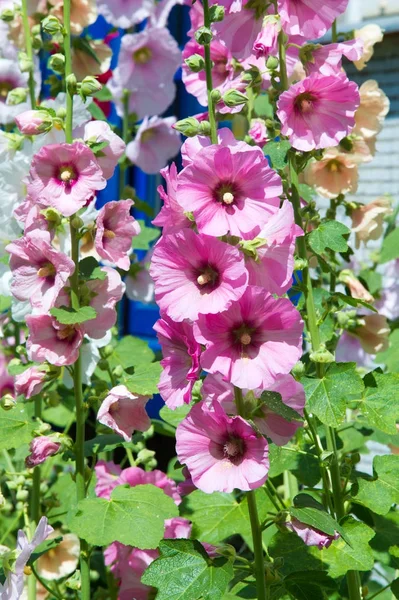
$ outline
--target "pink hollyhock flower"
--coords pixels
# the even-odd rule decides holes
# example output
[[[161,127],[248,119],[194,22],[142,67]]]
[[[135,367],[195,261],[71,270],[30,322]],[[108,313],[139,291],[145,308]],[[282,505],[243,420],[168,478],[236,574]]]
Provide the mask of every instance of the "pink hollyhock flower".
[[[292,86],[279,97],[277,114],[282,124],[281,134],[288,136],[293,147],[302,151],[308,151],[337,145],[346,136],[351,132],[355,123],[354,116],[360,102],[359,92],[356,84],[348,80],[344,73],[338,75],[328,76],[313,74]]]
[[[178,176],[177,199],[185,211],[193,212],[199,233],[215,236],[221,236],[228,233],[239,236],[249,232],[259,225],[263,225],[279,205],[279,196],[282,192],[281,178],[269,166],[260,149],[241,143],[239,149],[214,145],[204,148],[196,154],[194,163],[184,168]]]
[[[192,523],[188,520],[184,518],[180,517],[176,517],[171,519],[165,520],[165,526],[164,539],[189,539],[191,533],[192,527]]]
[[[13,295],[20,301],[30,301],[32,307],[39,309],[43,312],[47,312],[53,306],[60,292],[67,282],[75,268],[74,262],[64,254],[55,250],[47,240],[47,236],[43,236],[38,230],[9,244],[6,248],[10,255],[10,268],[13,274],[11,289]]]
[[[356,248],[359,248],[362,241],[366,245],[369,240],[377,240],[382,236],[384,223],[385,218],[390,215],[393,211],[390,198],[382,196],[367,204],[353,210],[351,214],[352,222],[352,230],[356,235]]]
[[[156,174],[164,167],[168,160],[174,157],[179,152],[181,144],[180,134],[172,126],[176,121],[175,117],[170,117],[163,119],[155,116],[150,118],[145,117],[139,128],[133,141],[129,143],[126,149],[126,154],[130,161],[137,166],[144,172],[150,174]]]
[[[45,436],[40,436],[33,439],[29,447],[30,454],[25,461],[27,468],[33,468],[38,465],[43,463],[50,457],[58,453],[62,445],[58,442],[55,442],[51,437]]]
[[[380,26],[376,24],[369,24],[359,29],[354,31],[355,39],[359,40],[363,45],[363,51],[361,57],[355,61],[355,65],[358,70],[363,70],[368,62],[372,57],[374,53],[374,45],[377,43],[382,42],[384,35]]]
[[[119,480],[122,470],[120,466],[112,462],[98,461],[95,467],[96,481],[95,492],[98,497],[109,499],[112,491],[119,484]]]
[[[186,464],[190,472],[193,482],[198,488],[206,493],[218,491],[230,493],[235,489],[246,491],[262,486],[267,477],[269,466],[267,441],[262,437],[258,437],[250,425],[240,417],[228,417],[219,403],[214,401],[209,407],[203,402],[194,405],[188,415],[178,426],[176,432],[176,450],[180,462]]]
[[[183,497],[190,494],[191,493],[197,489],[192,480],[191,475],[187,467],[183,467],[182,472],[184,476],[184,481],[179,482],[177,487],[179,494]]]
[[[216,39],[211,41],[210,47],[211,59],[213,63],[212,73],[213,89],[219,89],[234,71],[232,63],[232,56],[227,47]],[[182,79],[188,93],[194,95],[202,106],[207,106],[208,102],[207,98],[206,77],[204,70],[197,73],[193,72],[184,61],[182,71]],[[198,44],[195,39],[190,39],[183,50],[183,61],[196,54],[204,57],[204,46]]]
[[[251,122],[251,127],[248,132],[248,134],[252,139],[255,143],[255,144],[261,148],[265,145],[268,140],[268,136],[266,127],[265,123],[263,119],[252,119]]]
[[[158,550],[142,550],[123,545],[117,542],[115,542],[104,551],[105,564],[110,567],[111,571],[116,579],[119,580],[118,600],[148,600],[153,588],[141,583],[141,578],[144,572],[147,568],[159,555]]]
[[[30,171],[27,182],[27,190],[33,201],[44,207],[52,207],[58,210],[63,216],[68,217],[72,215],[85,205],[88,200],[92,197],[95,191],[104,189],[106,182],[101,169],[92,151],[83,142],[75,142],[71,144],[54,144],[42,147],[37,154],[33,157]]]
[[[229,381],[239,387],[248,389],[267,388],[273,384],[277,376],[288,373],[301,356],[303,323],[299,313],[287,299],[276,299],[263,289],[255,286],[249,286],[240,300],[232,304],[229,309],[218,315],[200,315],[194,331],[197,341],[207,347],[201,358],[201,364],[204,369],[212,373],[220,373]]]
[[[255,12],[252,8],[243,7],[239,10],[233,10],[225,15],[223,21],[212,24],[215,30],[218,38],[224,43],[231,53],[237,59],[243,59],[250,55],[254,44],[258,36],[262,29],[263,19],[261,15],[258,19]]]
[[[98,5],[98,11],[106,20],[110,24],[118,28],[127,29],[142,22],[142,21],[150,16],[153,10],[154,6],[153,0],[99,0]]]
[[[181,54],[176,41],[166,28],[147,28],[138,33],[124,35],[122,39],[118,65],[118,71],[120,82],[126,89],[134,91],[153,87],[158,88],[160,82],[171,81],[181,62]]]
[[[29,541],[24,531],[20,529],[18,532],[16,550],[15,549],[16,557],[12,569],[7,569],[4,562],[3,567],[6,577],[5,583],[0,583],[0,598],[6,600],[15,600],[23,596],[25,581],[25,568],[34,550],[42,543],[43,543],[54,530],[48,523],[47,517],[42,517],[39,522],[31,541]]]
[[[145,406],[150,398],[150,396],[146,396],[131,394],[124,384],[112,388],[110,392],[103,401],[97,415],[97,420],[111,429],[116,433],[123,437],[125,441],[130,441],[134,431],[147,431],[152,424],[145,409]]]
[[[161,364],[163,368],[158,388],[163,399],[172,410],[179,406],[191,403],[191,393],[195,382],[199,377],[201,370],[199,361],[201,352],[201,348],[194,338],[192,325],[188,322],[176,323],[165,315],[155,323],[154,329],[157,333],[158,339],[162,349],[163,357]]]
[[[102,155],[96,156],[96,159],[104,175],[105,179],[110,179],[113,175],[119,159],[123,154],[125,152],[126,146],[125,142],[117,135],[113,132],[109,125],[104,121],[91,121],[84,126],[84,130],[83,137],[86,142],[93,142],[97,143],[106,142],[109,144],[101,150]]]
[[[351,155],[340,152],[337,148],[330,148],[324,153],[323,157],[320,161],[312,160],[308,165],[304,173],[304,179],[307,184],[315,188],[318,194],[329,199],[336,198],[339,194],[356,193],[358,185],[358,167],[355,161],[351,159]]]
[[[49,131],[53,125],[53,119],[47,111],[33,110],[28,110],[16,116],[15,119],[16,124],[21,133],[28,136],[37,135]]]
[[[159,213],[152,223],[158,227],[163,227],[163,234],[177,233],[185,228],[191,227],[192,223],[184,214],[184,210],[177,201],[176,197],[177,185],[177,169],[175,163],[171,163],[170,167],[166,167],[160,171],[166,182],[166,192],[161,185],[156,189],[164,203]]]
[[[20,374],[16,375],[15,380],[15,390],[17,395],[24,395],[26,399],[30,399],[33,396],[37,395],[42,389],[46,380],[46,373],[38,367],[34,366],[30,367]]]
[[[0,398],[7,394],[8,394],[14,397],[15,393],[14,387],[14,378],[8,373],[7,366],[8,362],[6,358],[3,354],[0,354]],[[10,345],[15,342],[14,338],[3,340],[3,345]]]
[[[79,349],[83,339],[83,329],[78,325],[62,325],[49,315],[30,315],[26,317],[26,322],[29,329],[29,336],[27,342],[27,346],[28,354],[31,360],[41,363],[47,361],[51,364],[58,366],[64,366],[73,364],[77,360],[79,353]]]
[[[115,307],[122,297],[124,292],[125,286],[119,274],[115,269],[108,267],[104,267],[100,270],[106,274],[105,280],[93,279],[86,282],[86,289],[82,288],[83,298],[87,289],[89,296],[89,300],[88,305],[96,310],[97,316],[93,319],[85,322],[82,326],[86,334],[90,337],[96,339],[100,339],[104,337],[109,329],[116,323],[117,315]]]
[[[340,536],[337,532],[332,536],[325,533],[301,522],[295,518],[291,518],[291,521],[284,523],[285,527],[299,536],[307,546],[317,546],[321,550],[330,546],[334,540],[338,540]]]
[[[309,39],[316,39],[324,35],[338,16],[344,13],[348,4],[348,0],[327,0],[323,2],[319,0],[278,0],[278,12],[280,16],[283,29],[288,35],[299,35]]]
[[[201,234],[196,234],[192,229],[184,229],[180,233],[163,236],[154,249],[150,270],[150,274],[155,282],[155,298],[160,307],[171,319],[179,322],[187,319],[196,320],[199,314],[215,314],[227,309],[234,300],[239,300],[248,285],[248,275],[244,265],[243,257],[237,249],[215,238]]]
[[[295,224],[292,204],[286,200],[280,209],[276,212],[256,235],[246,236],[263,239],[266,243],[256,249],[257,258],[244,250],[245,262],[249,275],[249,284],[264,287],[268,292],[279,295],[283,294],[291,287],[294,267],[294,257],[296,238],[303,235],[303,231]]]
[[[254,407],[253,420],[260,432],[272,440],[276,445],[283,446],[290,440],[301,425],[300,421],[288,421],[263,405],[256,411],[257,401],[264,390],[259,389],[249,393],[252,397],[248,395],[248,390],[243,390],[247,403],[251,402]],[[203,383],[202,392],[203,398],[208,404],[217,400],[223,407],[227,414],[236,415],[236,406],[234,400],[234,387],[219,374],[208,374]],[[268,387],[268,391],[276,392],[280,394],[284,403],[303,416],[303,410],[306,400],[303,386],[294,379],[291,375],[287,374],[279,377],[273,384]]]
[[[279,29],[277,20],[273,19],[268,19],[265,23],[262,29],[259,33],[253,45],[252,51],[256,58],[266,58],[277,53],[277,45]]]
[[[195,164],[197,155],[202,149],[210,147],[212,144],[209,136],[195,136],[186,139],[182,145],[181,150],[182,161],[183,167]],[[236,139],[232,131],[226,127],[222,127],[217,131],[218,141],[218,145],[223,147],[228,146],[232,152],[236,152],[248,150],[249,148],[254,149],[244,142],[236,140]]]
[[[312,59],[305,63],[305,70],[307,75],[314,73],[319,73],[326,76],[340,74],[342,69],[342,60],[343,56],[353,62],[359,59],[362,54],[363,48],[363,43],[359,40],[355,39],[346,42],[329,44],[318,47],[311,52]]]
[[[98,214],[96,223],[97,227],[95,242],[95,248],[100,257],[116,264],[120,268],[124,270],[128,270],[131,262],[127,253],[131,250],[132,238],[140,233],[140,225],[130,214],[130,210],[133,205],[133,200],[121,200],[119,201],[112,201],[105,204]]]

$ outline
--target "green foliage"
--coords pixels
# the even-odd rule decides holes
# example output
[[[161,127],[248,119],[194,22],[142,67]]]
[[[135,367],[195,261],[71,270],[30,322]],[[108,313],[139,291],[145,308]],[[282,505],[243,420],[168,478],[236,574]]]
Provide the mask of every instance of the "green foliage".
[[[138,338],[128,335],[119,340],[116,345],[112,354],[108,359],[109,362],[112,368],[116,367],[120,365],[126,370],[137,366],[146,365],[154,360],[155,355],[146,342]]]
[[[2,295],[0,295],[0,313],[4,312],[7,310],[11,307],[11,297]]]
[[[66,325],[70,325],[81,324],[87,321],[95,319],[97,315],[96,311],[92,307],[88,306],[83,306],[76,310],[71,307],[63,306],[59,308],[50,308],[50,314],[57,319],[60,324]]]
[[[308,410],[313,413],[325,424],[333,427],[337,427],[344,421],[347,402],[352,396],[357,396],[361,394],[364,388],[363,383],[359,375],[356,371],[356,363],[337,363],[329,366],[321,379],[313,379],[305,377],[302,381],[304,386],[308,403]]]
[[[1,411],[0,416],[0,451],[18,448],[23,444],[29,443],[34,436],[34,431],[37,427],[37,424],[32,421],[28,407],[18,402],[15,407],[8,411]]]
[[[397,433],[396,422],[398,415],[399,389],[399,374],[383,374],[377,371],[367,374],[364,378],[365,387],[362,394],[360,407],[369,424],[389,434],[393,434]]]
[[[268,142],[263,148],[264,153],[269,157],[273,168],[278,170],[283,169],[288,163],[288,158],[287,154],[291,147],[290,142],[282,140],[284,141],[273,142]]]
[[[373,469],[374,475],[373,479],[358,478],[356,483],[352,487],[352,496],[355,501],[373,510],[375,513],[383,515],[387,514],[394,503],[399,503],[399,455],[375,456],[373,463]]]
[[[276,392],[264,391],[261,395],[260,399],[263,405],[264,405],[274,413],[282,417],[288,421],[302,421],[303,419],[301,415],[296,411],[283,402],[280,394]]]
[[[372,569],[374,562],[373,553],[369,543],[376,533],[365,524],[356,520],[348,516],[342,524],[344,531],[350,542],[350,546],[341,538],[334,541],[330,548],[323,550],[323,559],[328,565],[328,574],[333,578],[338,578],[344,575],[350,570],[367,571]]]
[[[346,252],[348,249],[346,238],[350,233],[350,229],[338,221],[325,221],[320,224],[318,228],[312,231],[308,236],[308,242],[311,249],[317,254],[323,254],[327,248],[328,249],[338,252]]]
[[[383,264],[392,260],[399,258],[399,227],[390,232],[384,240],[382,246],[379,262]]]
[[[201,544],[197,541],[177,539],[179,540],[163,540],[160,544],[160,557],[153,562],[147,569],[142,578],[143,583],[158,588],[157,600],[221,600],[233,575],[233,569],[232,560],[222,557],[210,560]]]
[[[136,250],[148,250],[150,247],[152,242],[156,240],[160,235],[160,230],[156,228],[152,227],[147,227],[144,220],[137,220],[140,225],[141,231],[138,235],[133,237],[132,247]]]
[[[178,516],[178,511],[173,499],[168,496],[160,489],[152,485],[139,485],[135,487],[117,486],[112,492],[110,500],[102,498],[87,498],[78,503],[69,520],[70,529],[91,544],[98,546],[105,546],[115,541],[140,548],[151,549],[157,547],[164,534],[164,520]]]
[[[319,482],[321,477],[318,459],[316,455],[310,450],[309,446],[304,445],[300,448],[291,444],[281,447],[274,444],[269,444],[269,455],[270,465],[269,476],[273,478],[279,476],[285,471],[291,471],[294,476],[303,484],[309,486],[314,486]]]
[[[126,387],[133,393],[152,396],[151,395],[158,393],[158,385],[160,376],[162,369],[160,362],[156,362],[145,365],[139,365],[135,370],[133,375],[125,380]]]
[[[254,104],[254,108],[258,117],[273,118],[273,107],[271,103],[267,94],[263,94],[256,97]]]
[[[105,272],[99,267],[98,262],[94,257],[88,257],[85,258],[79,262],[79,271],[80,275],[87,279],[92,279],[105,280],[107,276]]]
[[[377,353],[375,361],[377,363],[381,363],[386,365],[389,371],[399,373],[399,329],[396,329],[390,334],[389,341],[390,344],[388,349],[384,351]]]
[[[191,405],[185,404],[179,407],[174,410],[169,409],[166,405],[162,407],[159,414],[164,421],[169,424],[176,428],[179,424],[187,415],[191,409]]]

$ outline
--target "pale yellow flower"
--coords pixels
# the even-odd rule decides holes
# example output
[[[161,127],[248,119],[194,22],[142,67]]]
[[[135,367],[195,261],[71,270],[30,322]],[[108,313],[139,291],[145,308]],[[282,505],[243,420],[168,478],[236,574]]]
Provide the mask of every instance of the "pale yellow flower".
[[[357,61],[353,61],[357,69],[360,70],[364,69],[367,63],[371,58],[374,52],[374,45],[382,41],[383,37],[383,31],[378,25],[374,24],[369,24],[358,30],[355,30],[354,34],[356,39],[361,39],[364,45],[362,57]]]
[[[367,139],[375,136],[381,131],[384,120],[389,111],[390,104],[389,100],[384,91],[379,88],[377,81],[373,80],[368,80],[362,84],[359,90],[360,96],[360,105],[355,114],[355,127],[353,132]]]
[[[59,545],[51,549],[40,557],[37,561],[36,566],[38,574],[46,580],[57,580],[70,575],[76,570],[79,558],[79,540],[77,536],[71,533],[63,535],[60,531],[54,531],[47,539],[63,536],[63,540]]]

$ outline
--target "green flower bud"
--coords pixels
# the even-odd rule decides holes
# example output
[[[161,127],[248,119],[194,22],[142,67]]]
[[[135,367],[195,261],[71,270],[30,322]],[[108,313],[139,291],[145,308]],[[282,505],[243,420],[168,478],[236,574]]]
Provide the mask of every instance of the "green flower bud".
[[[3,410],[7,411],[11,410],[15,407],[16,403],[15,399],[10,395],[12,394],[6,394],[1,398],[0,403],[0,405]]]
[[[294,266],[294,270],[297,271],[301,271],[306,268],[307,268],[308,264],[308,262],[307,260],[302,258],[296,257],[295,259]]]
[[[25,52],[19,52],[18,57],[18,61],[21,72],[30,72],[33,68],[33,61],[28,56]]]
[[[28,490],[25,490],[21,489],[17,491],[16,495],[16,499],[19,501],[24,501],[28,499],[29,495],[29,494]]]
[[[187,137],[192,137],[198,135],[200,127],[200,122],[193,117],[189,117],[181,120],[175,123],[174,128],[175,129]]]
[[[6,482],[6,485],[9,490],[16,490],[18,486],[17,482],[13,480],[10,480]]]
[[[26,88],[18,87],[10,91],[8,94],[6,103],[9,105],[14,106],[22,103],[26,101],[27,97],[28,91]]]
[[[219,90],[215,89],[214,88],[211,92],[211,97],[214,103],[217,104],[222,98],[222,96]]]
[[[41,49],[43,47],[43,43],[40,35],[35,35],[37,36],[32,36],[32,45],[33,49],[37,51]]]
[[[209,11],[210,21],[213,22],[219,22],[223,20],[225,15],[225,10],[224,6],[221,6],[217,4],[215,4],[210,7]]]
[[[95,77],[91,76],[86,76],[83,80],[81,84],[80,91],[81,96],[85,98],[91,96],[95,94],[101,90],[103,86]]]
[[[237,90],[232,89],[227,92],[223,95],[223,101],[227,107],[234,107],[239,106],[248,102],[248,97],[242,93]]]
[[[5,22],[11,22],[13,21],[15,16],[14,11],[13,11],[10,9],[6,9],[1,13],[0,18],[0,19],[4,21]]]
[[[62,26],[60,22],[55,16],[51,15],[45,17],[41,23],[43,30],[46,33],[52,36],[53,36],[62,31]]]
[[[293,376],[297,379],[300,379],[305,373],[305,364],[300,361],[298,361],[294,366],[291,371]]]
[[[195,54],[184,60],[186,61],[185,62],[192,72],[198,73],[199,72],[205,69],[205,63],[204,59],[201,55],[197,54]]]
[[[41,32],[41,25],[39,24],[37,24],[32,26],[31,31],[32,36],[40,36]]]
[[[269,56],[266,62],[266,67],[270,70],[274,70],[278,68],[279,62],[278,58],[274,56]]]
[[[200,124],[199,130],[199,134],[203,135],[210,136],[211,132],[211,129],[209,121],[201,121]]]
[[[84,223],[82,219],[77,215],[75,215],[72,220],[71,223],[72,227],[77,230],[78,230],[83,227]]]
[[[353,149],[354,144],[350,137],[344,137],[340,142],[340,146],[345,150],[349,152],[351,152]]]
[[[118,378],[122,377],[124,370],[122,366],[121,365],[117,365],[113,370],[113,375]]]
[[[65,70],[65,57],[64,55],[60,53],[56,53],[51,56],[48,61],[48,67],[55,72],[59,74],[63,74]]]
[[[335,359],[334,355],[327,350],[324,344],[321,344],[318,350],[314,352],[310,353],[309,357],[312,362],[324,364],[333,362],[336,360]]]
[[[137,456],[136,464],[145,464],[154,459],[155,455],[155,451],[150,450],[146,448],[145,448],[139,452]]]
[[[76,77],[72,72],[66,79],[66,86],[69,93],[73,95],[77,93],[77,81]]]
[[[204,26],[198,29],[195,33],[195,38],[197,42],[201,45],[206,45],[210,44],[213,38],[213,35],[210,29]]]
[[[100,359],[97,366],[98,366],[99,369],[103,371],[107,371],[108,367],[108,361],[105,359]]]
[[[41,212],[49,223],[53,224],[54,228],[61,224],[62,218],[61,214],[55,209],[53,208],[46,208],[48,209],[43,209]]]
[[[56,114],[58,118],[64,120],[66,116],[66,111],[65,107],[61,107],[57,109]]]

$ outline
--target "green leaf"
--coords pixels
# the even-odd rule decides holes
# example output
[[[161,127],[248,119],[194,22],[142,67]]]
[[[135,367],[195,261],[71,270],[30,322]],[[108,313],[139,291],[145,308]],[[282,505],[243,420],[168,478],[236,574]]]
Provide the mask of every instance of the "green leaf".
[[[284,579],[283,583],[288,592],[294,596],[298,600],[324,600],[326,597],[322,590],[335,591],[337,587],[337,583],[325,573],[320,571],[299,571],[289,575]]]
[[[11,297],[8,296],[0,295],[0,313],[4,312],[10,308],[11,306],[12,301]]]
[[[84,447],[85,456],[87,457],[92,456],[101,452],[111,452],[119,447],[125,447],[131,448],[133,442],[125,442],[121,436],[114,434],[105,434],[103,435],[99,435],[92,439],[85,442]]]
[[[112,101],[113,97],[113,96],[108,87],[107,86],[103,86],[103,88],[93,96],[95,98],[101,102],[103,102]]]
[[[83,259],[79,262],[79,273],[86,279],[91,279],[106,280],[106,274],[99,266],[98,261],[93,257],[90,256]]]
[[[160,544],[160,557],[150,564],[141,580],[144,584],[158,588],[157,600],[221,600],[226,589],[233,576],[233,566],[231,561],[223,557],[210,561],[203,547],[198,541],[179,539],[175,540],[163,540]]]
[[[55,483],[51,486],[46,494],[45,499],[50,506],[46,513],[50,523],[53,524],[58,522],[65,523],[68,512],[76,503],[76,485],[72,478],[70,473],[66,473],[58,476],[58,478]]]
[[[81,324],[87,321],[95,319],[97,315],[96,311],[90,306],[81,307],[77,310],[70,307],[63,306],[59,308],[50,308],[50,314],[57,319],[60,324],[69,325]]]
[[[140,365],[147,365],[153,361],[155,357],[154,353],[145,341],[133,336],[127,335],[122,338],[116,345],[113,353],[109,358],[110,365],[114,368],[119,365],[123,367],[125,370],[133,367],[137,367]]]
[[[382,285],[382,275],[376,271],[371,269],[362,269],[359,274],[359,279],[363,280],[366,284],[369,291],[373,296],[381,289]]]
[[[154,209],[146,202],[142,200],[137,197],[136,196],[134,200],[135,204],[135,206],[134,204],[135,209],[147,215],[148,217],[152,218],[155,216]]]
[[[329,548],[323,550],[323,559],[328,565],[328,572],[329,576],[335,579],[344,575],[350,570],[367,571],[372,570],[374,563],[373,553],[369,543],[376,533],[372,529],[363,523],[358,521],[351,517],[347,517],[342,524],[346,535],[349,538],[351,545],[346,544],[342,538],[335,540]]]
[[[87,109],[95,120],[97,120],[106,121],[107,119],[103,111],[98,105],[98,104],[94,101],[87,105]]]
[[[376,364],[385,364],[389,371],[397,373],[399,372],[399,329],[395,329],[389,336],[389,342],[390,344],[388,349],[377,354],[375,360]]]
[[[399,229],[397,226],[384,240],[382,246],[379,263],[383,264],[392,260],[399,258]]]
[[[299,190],[300,197],[308,203],[313,201],[316,195],[314,188],[306,184],[300,183],[298,187],[298,192]]]
[[[324,554],[325,550],[321,551],[315,547],[308,547],[297,534],[287,531],[282,532],[280,531],[274,535],[269,544],[268,548],[270,556],[274,559],[278,557],[283,558],[284,563],[281,569],[281,573],[287,576],[291,573],[306,571],[325,571],[327,567],[324,563]]]
[[[132,244],[133,249],[138,250],[148,250],[152,242],[159,238],[160,234],[160,230],[156,228],[152,227],[148,227],[143,220],[137,220],[140,225],[141,231],[138,235],[133,237]]]
[[[261,393],[261,398],[262,403],[268,407],[271,411],[278,415],[282,417],[289,422],[294,421],[303,421],[302,416],[296,411],[289,406],[284,403],[280,394],[276,392],[269,391],[265,391]]]
[[[158,393],[158,385],[162,369],[160,362],[156,362],[145,365],[141,365],[136,368],[135,369],[134,375],[126,379],[124,383],[129,390],[133,393],[150,396],[154,394]]]
[[[339,292],[335,292],[333,296],[334,297],[340,300],[344,303],[353,307],[363,306],[364,307],[372,311],[377,313],[378,312],[376,308],[367,302],[363,300],[355,298]]]
[[[339,524],[339,523],[326,512],[317,508],[311,507],[307,507],[299,508],[290,508],[289,511],[292,516],[301,522],[315,529],[317,529],[328,535],[333,536],[336,530],[348,544],[350,541],[346,534],[345,530]]]
[[[179,424],[187,415],[191,409],[192,405],[188,404],[183,404],[185,405],[179,407],[174,410],[169,409],[166,405],[162,407],[159,414],[164,421],[169,424],[176,428]]]
[[[391,584],[390,588],[395,598],[399,599],[399,578],[396,578]]]
[[[396,422],[399,413],[398,409],[399,397],[399,374],[395,373],[385,374],[374,371],[366,375],[363,380],[366,387],[363,392],[361,399],[361,406],[363,414],[370,425],[378,428],[386,433],[395,435],[397,433]]]
[[[259,117],[273,118],[273,107],[267,94],[261,94],[256,97],[254,104],[254,108],[256,113]]]
[[[7,450],[20,447],[23,444],[30,443],[33,437],[33,433],[37,426],[31,419],[28,412],[27,407],[20,403],[18,403],[15,407],[8,411],[1,411],[0,416],[0,450]]]
[[[318,228],[311,232],[308,236],[308,243],[312,250],[317,254],[323,254],[326,249],[330,249],[336,252],[346,252],[348,248],[347,240],[343,237],[350,234],[350,229],[338,221],[325,221],[320,224]]]
[[[164,520],[178,516],[178,510],[173,500],[160,489],[152,485],[139,485],[134,487],[124,486],[118,486],[112,491],[110,501],[103,498],[87,498],[79,503],[72,516],[69,523],[71,530],[91,544],[97,546],[104,546],[116,541],[126,545],[135,546],[142,549],[153,549],[157,547],[164,534]]]
[[[310,447],[306,446],[300,449],[294,445],[288,445],[281,447],[274,444],[269,444],[269,456],[270,464],[269,477],[273,478],[279,476],[286,470],[290,470],[297,479],[306,486],[314,486],[320,481],[321,476],[318,458],[314,453],[310,451]]]
[[[378,514],[383,515],[387,514],[394,503],[399,503],[399,455],[385,455],[383,456],[376,456],[373,461],[373,470],[374,476],[372,480],[358,478],[356,483],[352,487],[352,494],[354,501],[359,503],[369,508]]]
[[[308,410],[313,413],[325,424],[334,427],[338,427],[343,421],[345,417],[346,405],[351,395],[360,395],[364,388],[363,382],[356,371],[356,363],[338,363],[330,365],[322,379],[317,379],[303,378],[302,382],[304,386],[308,403]]]
[[[288,162],[287,154],[291,147],[290,141],[282,141],[274,142],[275,141],[269,142],[263,147],[263,151],[265,155],[269,157],[271,162],[274,169],[284,169]]]
[[[90,56],[100,66],[101,62],[95,51],[89,44],[89,39],[82,37],[75,37],[74,35],[72,42],[73,48],[83,52]]]

